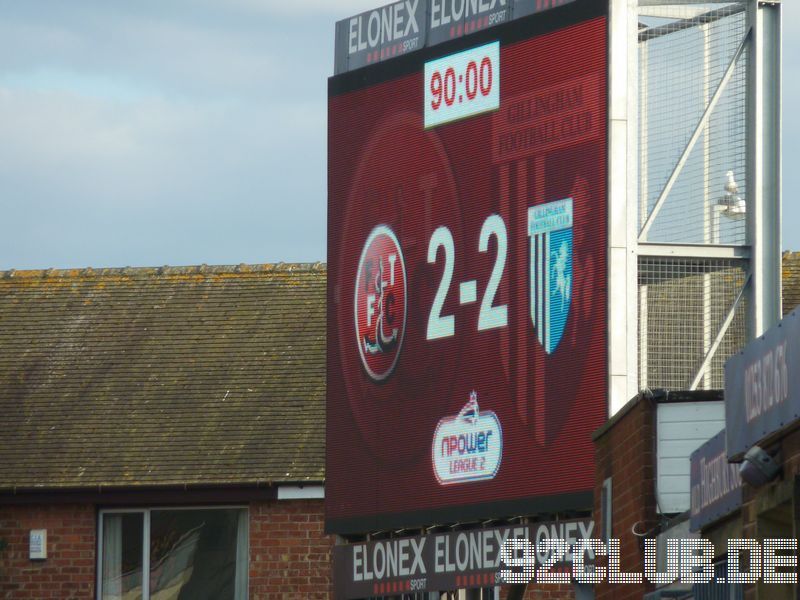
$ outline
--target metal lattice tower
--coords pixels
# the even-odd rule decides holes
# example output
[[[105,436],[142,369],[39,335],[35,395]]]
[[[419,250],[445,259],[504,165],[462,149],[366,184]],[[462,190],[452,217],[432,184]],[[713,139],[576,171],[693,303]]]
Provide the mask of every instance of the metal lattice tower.
[[[704,389],[722,388],[724,361],[780,317],[780,3],[748,0],[706,2],[695,0],[611,0],[611,50],[610,261],[611,413],[641,388]]]

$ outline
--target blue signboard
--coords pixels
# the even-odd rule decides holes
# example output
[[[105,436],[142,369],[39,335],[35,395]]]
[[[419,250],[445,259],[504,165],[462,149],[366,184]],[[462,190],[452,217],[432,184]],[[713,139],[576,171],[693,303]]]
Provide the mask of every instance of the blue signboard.
[[[691,531],[698,531],[706,525],[722,518],[739,509],[742,503],[742,489],[738,463],[728,463],[725,440],[725,430],[722,430],[692,453],[690,458],[691,464],[690,472],[691,498],[690,527]]]
[[[727,453],[730,460],[740,460],[748,449],[779,432],[796,424],[800,414],[800,363],[800,318],[793,312],[759,338],[748,344],[742,352],[730,358],[725,364],[725,386]]]

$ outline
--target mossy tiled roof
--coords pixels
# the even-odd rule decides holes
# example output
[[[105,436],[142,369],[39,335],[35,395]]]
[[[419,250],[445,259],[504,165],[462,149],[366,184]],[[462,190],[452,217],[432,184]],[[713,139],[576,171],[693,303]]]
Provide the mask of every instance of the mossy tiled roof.
[[[786,315],[800,304],[800,252],[784,252],[782,259],[782,284],[783,314]]]
[[[323,265],[241,265],[237,267],[138,268],[68,271],[11,271],[0,274],[0,490],[181,485],[244,485],[264,483],[319,481],[324,479],[325,303],[326,270]]]

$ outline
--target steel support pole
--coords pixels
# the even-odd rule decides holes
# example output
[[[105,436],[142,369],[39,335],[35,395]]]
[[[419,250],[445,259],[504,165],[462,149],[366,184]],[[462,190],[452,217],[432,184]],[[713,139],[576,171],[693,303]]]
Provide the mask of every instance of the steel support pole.
[[[781,6],[779,1],[765,2],[750,0],[747,15],[752,37],[748,59],[747,138],[748,165],[747,180],[747,230],[751,253],[750,268],[752,275],[749,297],[749,322],[748,337],[753,338],[761,335],[781,318],[781,190],[780,186],[781,168]]]
[[[638,0],[609,0],[609,94],[608,139],[608,322],[609,416],[613,415],[638,391],[637,378],[637,258],[636,254],[638,190],[638,95],[636,91],[638,82]]]

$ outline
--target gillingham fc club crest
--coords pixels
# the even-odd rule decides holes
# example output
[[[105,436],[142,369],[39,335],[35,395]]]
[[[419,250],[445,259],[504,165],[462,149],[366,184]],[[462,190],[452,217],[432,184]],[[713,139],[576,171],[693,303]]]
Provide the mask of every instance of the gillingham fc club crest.
[[[572,291],[573,221],[573,198],[569,198],[531,207],[528,212],[528,233],[530,240],[530,316],[537,333],[537,339],[548,355],[554,352],[562,339],[570,309]]]
[[[362,363],[369,377],[375,381],[383,381],[393,372],[400,354],[406,322],[407,303],[406,298],[406,273],[401,247],[392,229],[385,225],[378,225],[370,233],[364,245],[359,262],[355,288],[355,322],[356,338]]]

